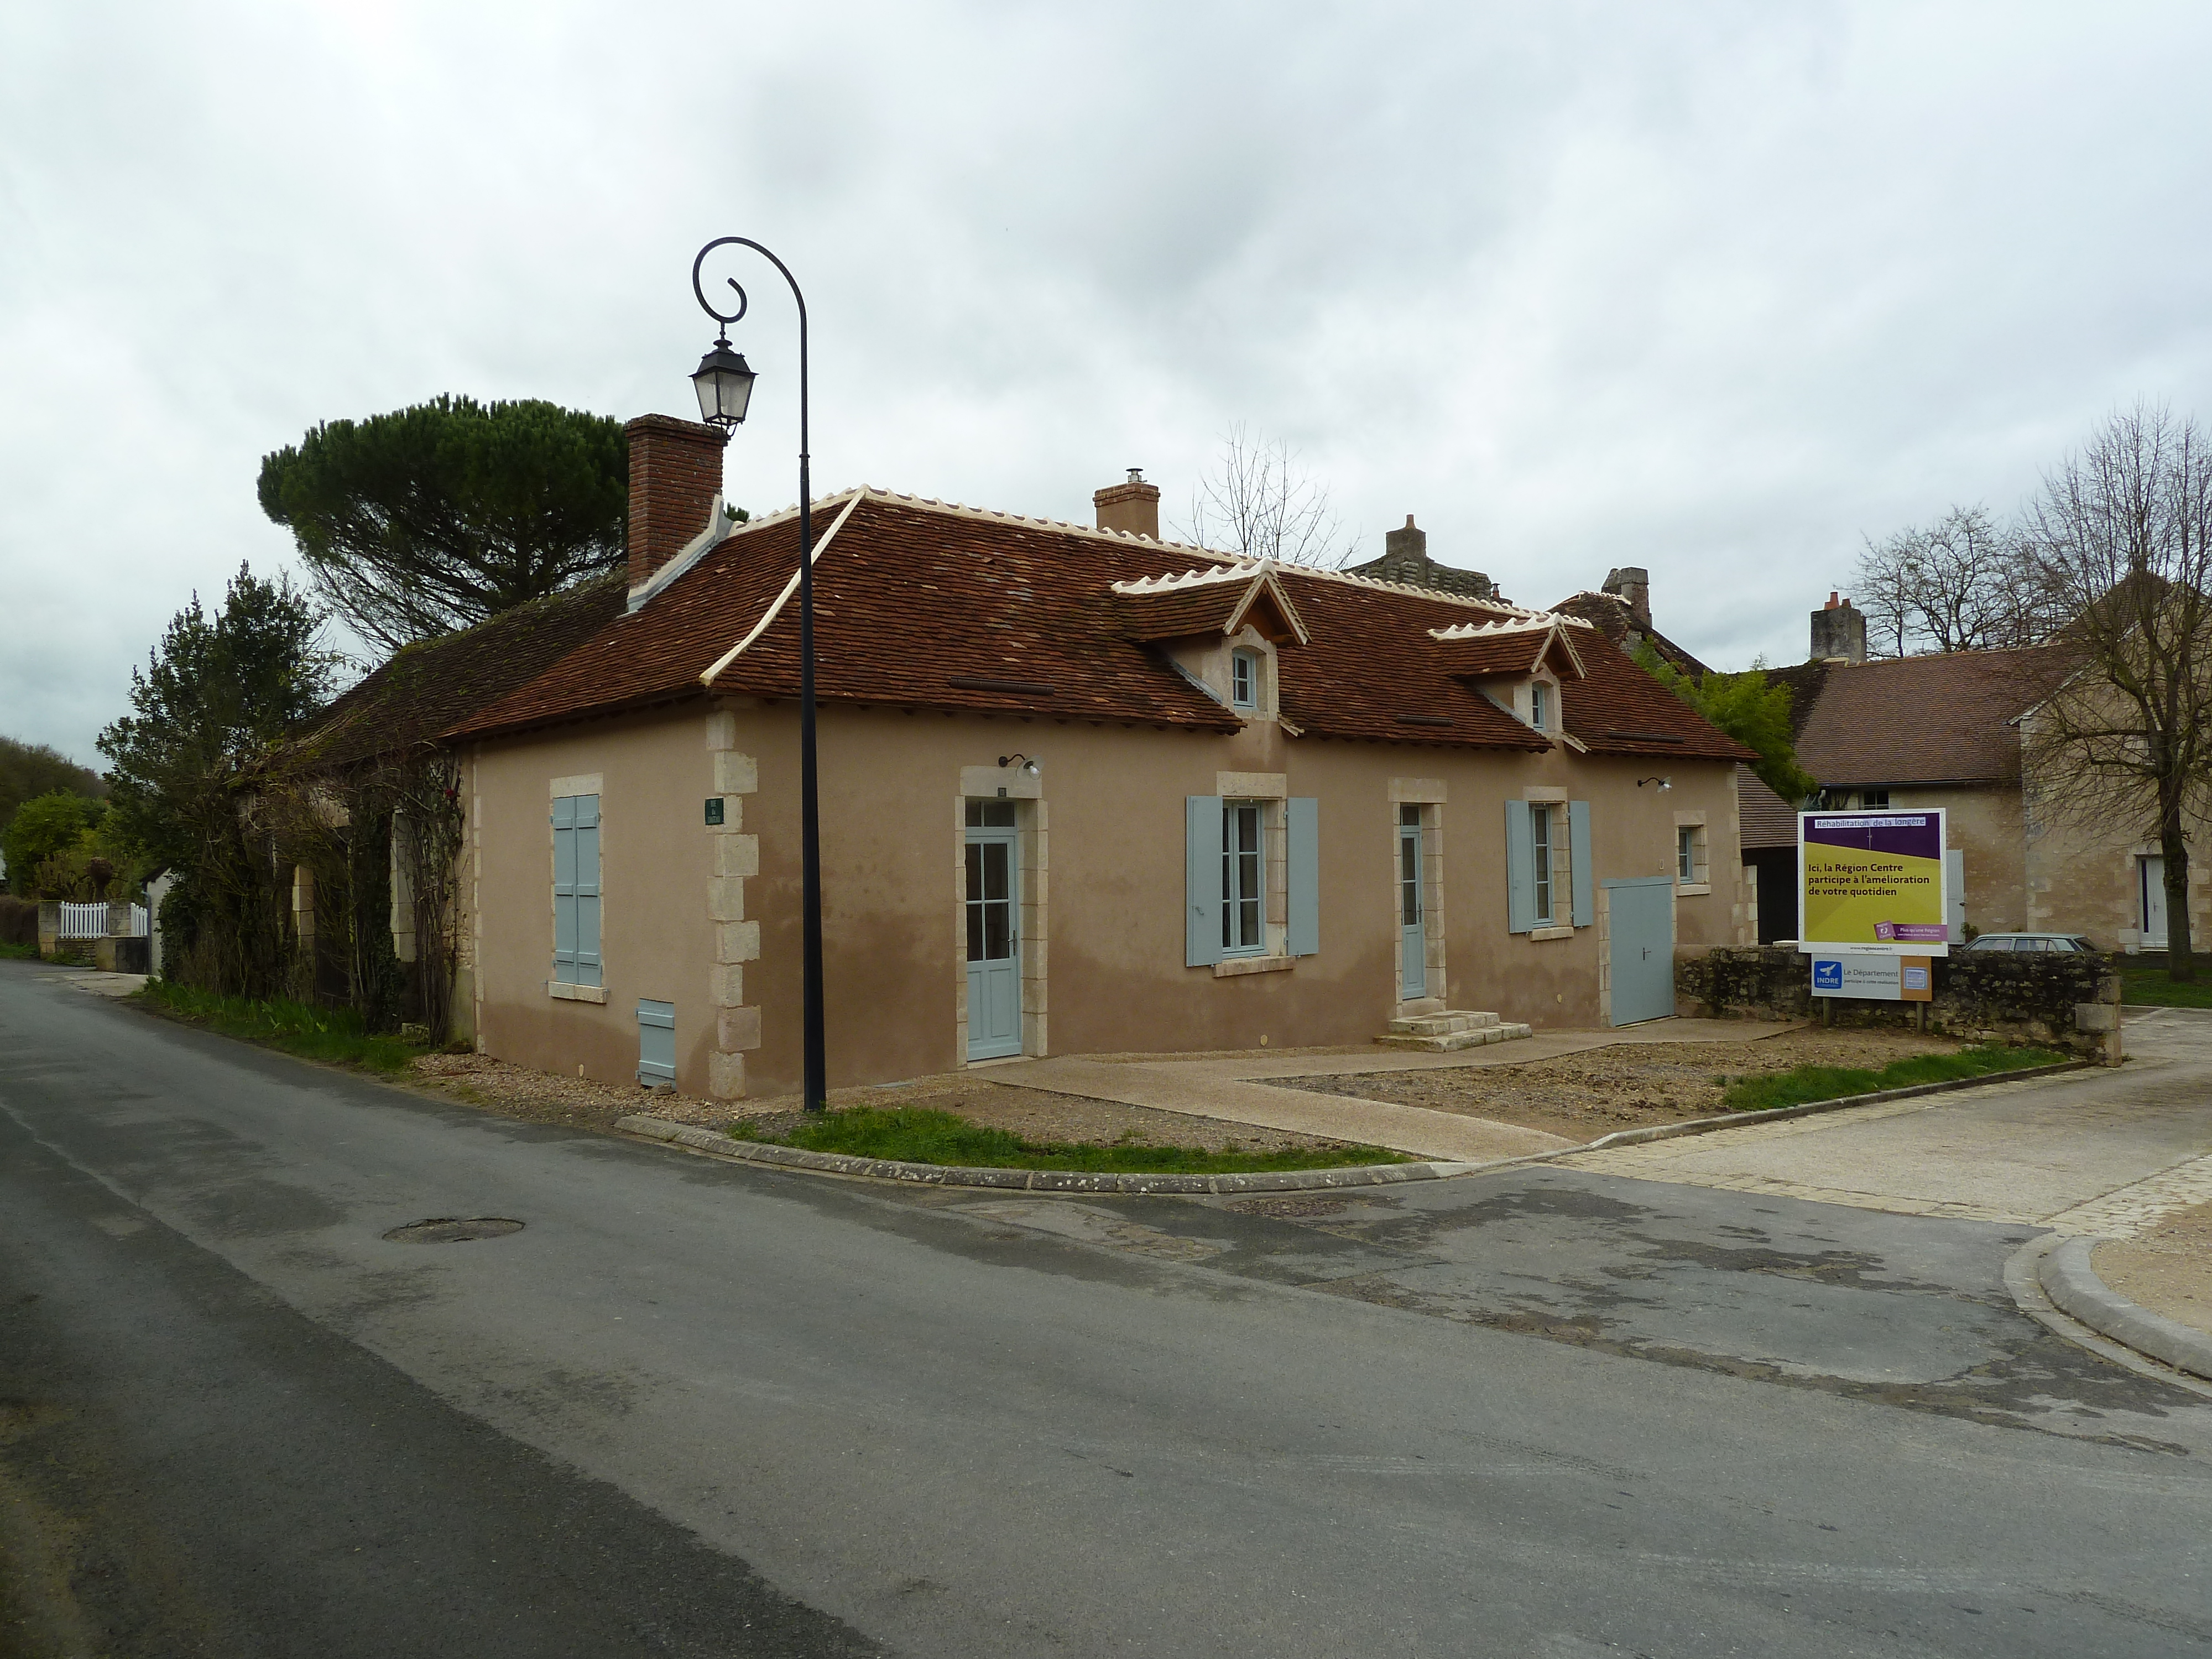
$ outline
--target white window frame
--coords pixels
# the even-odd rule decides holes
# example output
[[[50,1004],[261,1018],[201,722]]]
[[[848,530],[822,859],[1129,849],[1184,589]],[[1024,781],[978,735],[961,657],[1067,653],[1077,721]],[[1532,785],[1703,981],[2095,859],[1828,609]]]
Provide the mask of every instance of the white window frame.
[[[1259,659],[1256,653],[1241,647],[1231,650],[1230,672],[1231,706],[1236,709],[1256,711],[1259,707]]]
[[[1224,957],[1267,955],[1267,919],[1269,880],[1267,803],[1251,799],[1224,799],[1222,805],[1221,951]],[[1232,830],[1249,812],[1253,840],[1249,850],[1231,846]],[[1251,921],[1251,939],[1243,939],[1245,920]]]
[[[1548,710],[1547,706],[1551,690],[1549,683],[1540,680],[1532,680],[1529,686],[1530,703],[1530,724],[1535,730],[1545,731],[1549,730]]]
[[[1530,840],[1534,927],[1547,927],[1556,926],[1555,911],[1556,854],[1553,837],[1554,817],[1553,803],[1530,803]]]

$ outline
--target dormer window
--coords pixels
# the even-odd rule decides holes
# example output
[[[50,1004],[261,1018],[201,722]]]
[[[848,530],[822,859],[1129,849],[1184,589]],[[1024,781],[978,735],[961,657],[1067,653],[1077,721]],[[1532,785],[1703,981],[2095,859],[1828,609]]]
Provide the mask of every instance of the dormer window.
[[[1546,682],[1538,679],[1530,684],[1530,725],[1539,731],[1548,730],[1551,723],[1550,713],[1552,687]]]
[[[1234,708],[1249,710],[1257,708],[1257,663],[1255,654],[1249,650],[1238,649],[1232,652],[1231,657],[1231,703]]]

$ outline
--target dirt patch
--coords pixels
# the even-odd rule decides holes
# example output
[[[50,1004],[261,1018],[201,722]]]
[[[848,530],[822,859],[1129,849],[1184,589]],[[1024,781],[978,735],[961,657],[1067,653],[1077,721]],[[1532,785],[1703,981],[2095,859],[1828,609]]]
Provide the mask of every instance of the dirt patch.
[[[928,1107],[951,1111],[980,1126],[1004,1129],[1035,1141],[1170,1145],[1214,1151],[1266,1152],[1341,1144],[1315,1137],[958,1077],[831,1091],[831,1106]],[[796,1097],[724,1102],[547,1073],[477,1054],[424,1056],[413,1063],[413,1081],[452,1098],[505,1117],[613,1133],[621,1116],[641,1112],[688,1124],[719,1128],[739,1121],[755,1121],[768,1136],[781,1135],[803,1120]]]
[[[411,1081],[452,1098],[501,1116],[612,1133],[620,1116],[646,1111],[689,1124],[720,1127],[732,1119],[732,1103],[659,1092],[637,1085],[621,1085],[537,1071],[482,1054],[424,1055],[411,1062]]]
[[[1631,1042],[1527,1063],[1270,1080],[1273,1085],[1315,1092],[1407,1104],[1487,1118],[1584,1142],[1616,1131],[1721,1115],[1723,1081],[1819,1065],[1875,1070],[1916,1054],[1958,1053],[1959,1042],[1902,1032],[1827,1031],[1809,1028],[1756,1041],[1738,1042]]]
[[[2131,1240],[2110,1242],[2097,1245],[2092,1258],[2094,1272],[2114,1291],[2148,1310],[2212,1335],[2212,1202],[2171,1214]]]

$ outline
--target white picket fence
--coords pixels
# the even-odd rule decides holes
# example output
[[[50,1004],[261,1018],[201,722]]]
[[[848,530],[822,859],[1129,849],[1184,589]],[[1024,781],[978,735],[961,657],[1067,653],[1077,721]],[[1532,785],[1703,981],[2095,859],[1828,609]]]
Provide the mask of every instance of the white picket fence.
[[[64,902],[59,907],[62,921],[58,938],[65,940],[96,939],[110,936],[110,906],[103,902],[76,903]],[[121,937],[146,937],[149,932],[149,915],[145,906],[134,903],[129,907],[129,926]]]

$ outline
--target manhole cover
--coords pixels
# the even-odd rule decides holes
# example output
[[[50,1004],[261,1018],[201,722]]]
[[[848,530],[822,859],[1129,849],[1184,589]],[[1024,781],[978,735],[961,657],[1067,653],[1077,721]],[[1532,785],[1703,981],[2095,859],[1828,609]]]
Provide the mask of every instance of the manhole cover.
[[[525,1224],[516,1219],[489,1217],[469,1218],[430,1218],[396,1227],[381,1235],[386,1241],[435,1243],[468,1242],[501,1237],[521,1231]]]

